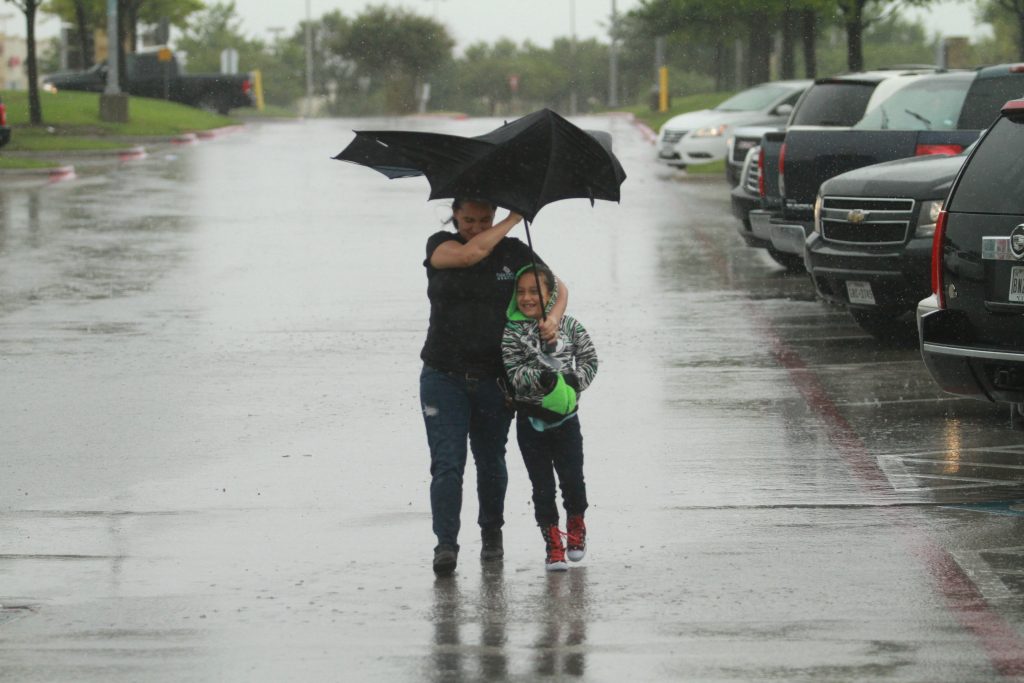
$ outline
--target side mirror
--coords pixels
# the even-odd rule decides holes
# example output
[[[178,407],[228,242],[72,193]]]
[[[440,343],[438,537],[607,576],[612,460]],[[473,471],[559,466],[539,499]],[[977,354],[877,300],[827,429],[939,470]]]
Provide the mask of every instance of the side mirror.
[[[785,103],[776,107],[774,111],[775,114],[781,116],[789,116],[792,112],[795,107],[791,104]]]

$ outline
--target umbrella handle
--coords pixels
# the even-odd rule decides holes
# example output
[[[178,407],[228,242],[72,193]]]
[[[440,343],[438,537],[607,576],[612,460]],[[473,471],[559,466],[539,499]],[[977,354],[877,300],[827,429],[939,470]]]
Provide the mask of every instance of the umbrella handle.
[[[542,292],[541,284],[532,243],[532,239],[529,228],[530,222],[524,219],[524,223],[528,244],[532,269],[535,279],[538,293]],[[553,353],[557,347],[557,342],[546,342],[541,338],[541,347],[543,352],[548,353]],[[542,322],[547,320],[546,311],[547,307],[544,301],[542,304]]]

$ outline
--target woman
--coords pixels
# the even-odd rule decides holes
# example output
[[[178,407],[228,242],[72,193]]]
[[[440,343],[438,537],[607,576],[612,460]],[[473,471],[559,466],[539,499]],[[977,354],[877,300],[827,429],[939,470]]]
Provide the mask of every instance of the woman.
[[[457,564],[463,476],[467,460],[467,437],[476,467],[483,560],[503,557],[502,533],[504,500],[507,483],[505,448],[513,414],[497,381],[504,376],[501,346],[507,303],[513,292],[517,270],[530,262],[530,251],[524,243],[506,234],[523,219],[514,213],[494,225],[495,205],[483,200],[459,199],[453,202],[451,220],[457,232],[441,231],[428,238],[425,265],[431,309],[427,338],[420,356],[424,362],[420,380],[421,402],[431,455],[431,505],[436,543],[432,568],[438,576],[451,575]],[[569,294],[560,282],[559,296],[540,332],[544,340],[554,340]]]

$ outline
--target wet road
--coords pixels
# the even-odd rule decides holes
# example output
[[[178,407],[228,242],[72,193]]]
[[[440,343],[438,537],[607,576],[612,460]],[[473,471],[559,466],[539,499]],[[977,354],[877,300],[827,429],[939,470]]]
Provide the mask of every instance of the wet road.
[[[758,681],[998,681],[1024,677],[1024,502],[1024,433],[1012,431],[1002,409],[943,396],[933,387],[914,350],[879,347],[838,310],[814,301],[810,287],[738,241],[722,182],[683,180],[653,166],[650,147],[626,120],[594,117],[585,126],[610,130],[628,174],[621,205],[563,202],[542,210],[533,233],[538,250],[571,288],[570,310],[592,333],[603,364],[581,407],[591,511],[589,556],[565,575],[546,576],[524,468],[512,442],[504,565],[481,568],[471,494],[463,511],[462,557],[455,579],[436,581],[432,575],[427,453],[418,401],[418,354],[427,322],[422,244],[446,213],[427,203],[424,180],[393,181],[328,158],[347,144],[352,127],[414,126],[469,135],[487,131],[496,121],[324,121],[253,126],[240,134],[123,165],[80,168],[80,179],[47,187],[0,187],[0,680],[34,681],[627,680]]]

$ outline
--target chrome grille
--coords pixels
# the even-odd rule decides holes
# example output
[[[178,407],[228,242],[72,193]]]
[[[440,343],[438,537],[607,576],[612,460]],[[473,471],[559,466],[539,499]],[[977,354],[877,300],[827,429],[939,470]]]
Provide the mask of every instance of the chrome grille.
[[[662,139],[663,143],[673,144],[679,141],[689,131],[683,130],[665,130]]]
[[[746,155],[743,175],[741,182],[747,192],[754,195],[759,195],[760,191],[759,187],[760,183],[760,170],[758,162],[758,158],[760,153],[760,146],[755,146],[748,151]]]
[[[913,199],[842,197],[823,197],[821,212],[821,233],[824,240],[838,243],[892,245],[906,242],[915,204]]]
[[[749,150],[758,145],[760,138],[748,138],[736,137],[733,142],[732,161],[735,163],[743,163]]]

